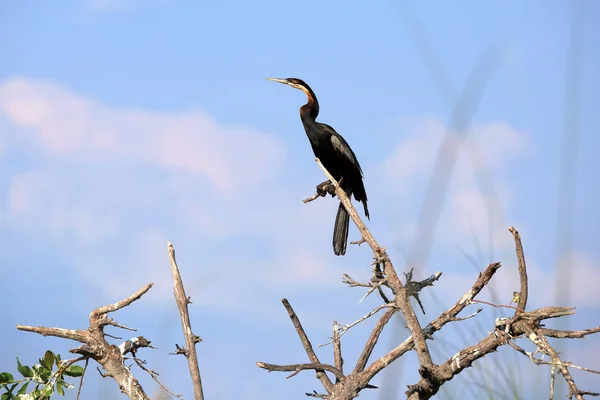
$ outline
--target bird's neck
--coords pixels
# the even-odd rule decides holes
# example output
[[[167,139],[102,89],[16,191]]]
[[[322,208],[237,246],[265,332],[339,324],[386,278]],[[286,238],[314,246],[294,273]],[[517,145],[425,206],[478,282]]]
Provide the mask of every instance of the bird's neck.
[[[308,101],[305,105],[300,108],[300,112],[302,120],[309,119],[313,121],[316,119],[319,113],[319,106],[318,102],[315,97],[308,96]]]

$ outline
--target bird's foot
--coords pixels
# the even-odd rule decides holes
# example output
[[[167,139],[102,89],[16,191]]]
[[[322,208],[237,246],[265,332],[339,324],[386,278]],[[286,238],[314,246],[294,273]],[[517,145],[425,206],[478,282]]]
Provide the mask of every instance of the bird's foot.
[[[317,193],[324,197],[328,194],[332,195],[333,197],[335,194],[335,188],[331,181],[327,180],[317,185],[316,188]]]
[[[307,198],[303,200],[304,203],[308,203],[313,201],[317,199],[319,197],[326,197],[327,194],[329,194],[333,197],[335,197],[335,186],[331,183],[332,182],[328,180],[321,183],[316,186],[316,194],[311,197]]]
[[[317,193],[311,197],[301,200],[304,202],[302,203],[307,203],[311,202],[315,200],[319,197],[324,197],[324,194]]]
[[[328,194],[330,194],[333,198],[335,195],[335,186],[331,183],[332,182],[328,180],[323,182],[316,186],[316,190],[320,195],[324,197]]]
[[[313,201],[317,199],[319,197],[325,197],[328,192],[329,194],[328,188],[331,184],[329,180],[323,182],[316,186],[316,194],[311,197],[307,198],[303,200],[304,203],[308,203]]]

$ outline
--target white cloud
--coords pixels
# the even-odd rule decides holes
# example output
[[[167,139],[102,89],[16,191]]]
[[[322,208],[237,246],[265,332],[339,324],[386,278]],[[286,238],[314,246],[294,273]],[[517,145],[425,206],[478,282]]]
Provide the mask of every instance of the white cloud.
[[[42,147],[45,152],[80,163],[141,163],[200,176],[220,191],[229,194],[255,184],[262,180],[272,166],[282,161],[284,149],[282,145],[271,136],[245,128],[220,126],[201,110],[178,114],[162,113],[151,113],[133,110],[114,110],[96,102],[79,96],[57,85],[46,82],[20,78],[7,81],[0,85],[0,110],[15,124],[29,129],[30,145]]]
[[[329,244],[336,203],[324,200],[306,205],[299,200],[309,194],[291,181],[280,178],[287,173],[281,168],[285,153],[284,145],[274,136],[243,127],[222,126],[200,110],[180,113],[166,113],[115,109],[48,82],[19,78],[0,83],[0,113],[9,123],[12,151],[34,161],[11,178],[8,195],[6,223],[26,235],[32,247],[37,241],[53,245],[77,275],[112,299],[127,295],[149,280],[156,283],[149,297],[158,300],[172,297],[172,287],[164,242],[171,240],[182,255],[187,289],[198,305],[240,310],[249,307],[247,297],[268,287],[277,292],[287,287],[323,287],[339,279],[341,272],[325,266],[322,256],[331,252]],[[263,250],[253,250],[252,246],[262,246]]]

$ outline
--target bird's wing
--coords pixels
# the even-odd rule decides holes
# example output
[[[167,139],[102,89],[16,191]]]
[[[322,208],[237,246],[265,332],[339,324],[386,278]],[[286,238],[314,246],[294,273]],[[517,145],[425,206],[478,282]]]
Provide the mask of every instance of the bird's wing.
[[[341,135],[337,134],[337,132],[333,131],[331,137],[331,142],[336,152],[342,155],[352,164],[359,170],[362,176],[362,170],[354,153],[349,145]]]

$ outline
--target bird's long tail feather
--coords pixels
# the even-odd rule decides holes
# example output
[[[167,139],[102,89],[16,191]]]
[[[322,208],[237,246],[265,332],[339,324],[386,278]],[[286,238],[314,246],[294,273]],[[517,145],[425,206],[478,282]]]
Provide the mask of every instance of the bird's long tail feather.
[[[333,246],[335,255],[344,255],[346,251],[347,242],[348,238],[349,224],[349,215],[347,211],[341,202],[340,202],[337,213],[335,223],[333,235]]]

